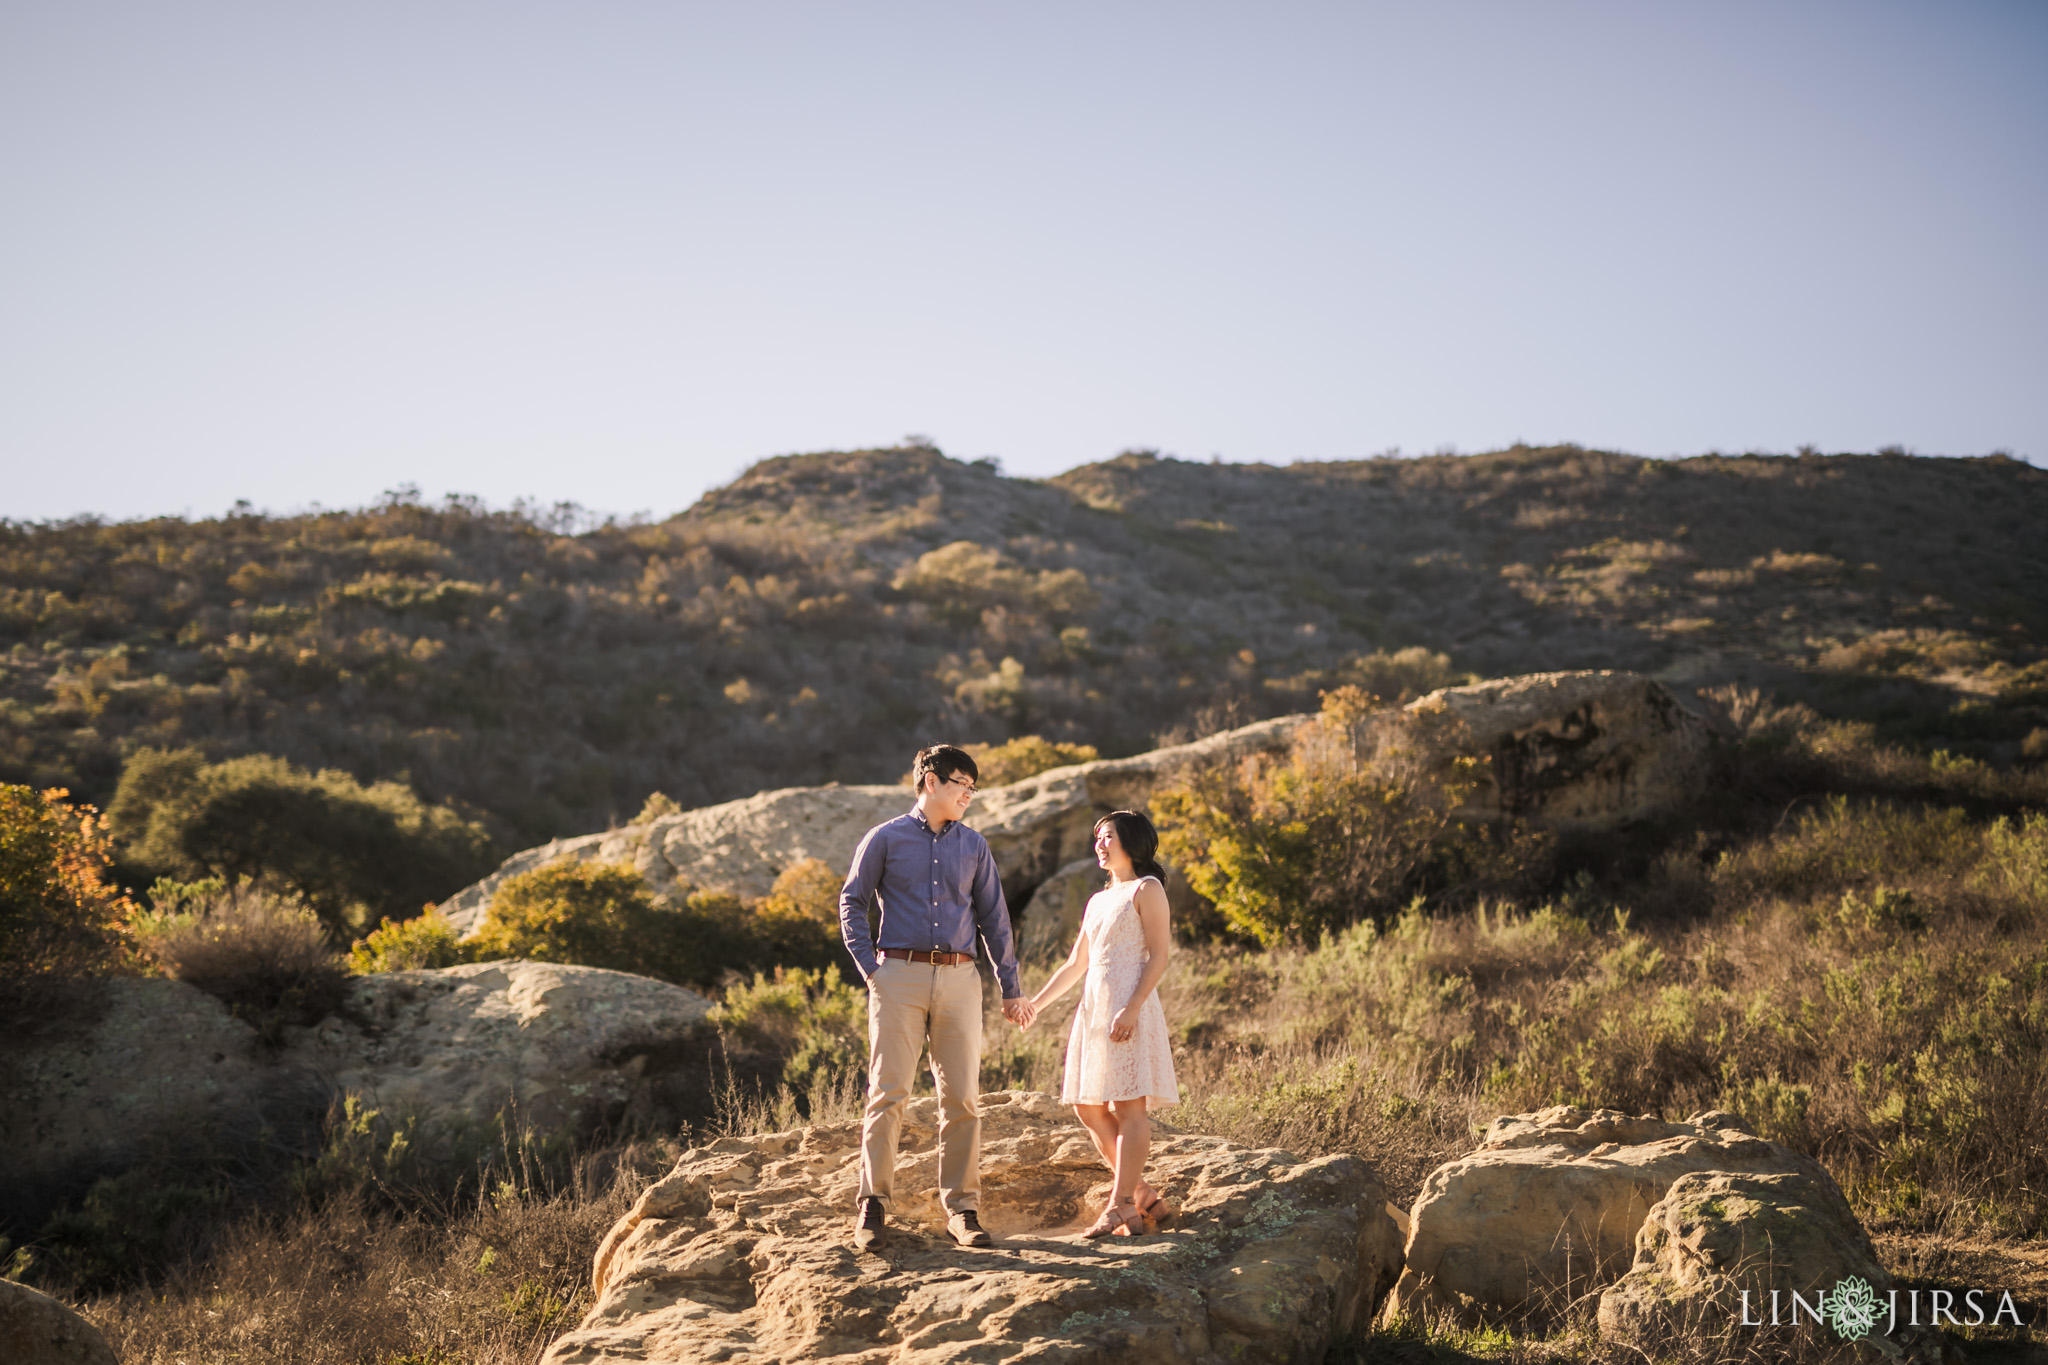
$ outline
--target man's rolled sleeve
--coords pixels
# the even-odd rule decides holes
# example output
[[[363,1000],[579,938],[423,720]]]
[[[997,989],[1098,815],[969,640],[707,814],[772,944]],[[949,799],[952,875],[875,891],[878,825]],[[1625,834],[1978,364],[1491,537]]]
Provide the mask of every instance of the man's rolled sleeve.
[[[878,957],[869,918],[886,861],[882,826],[870,831],[856,850],[839,898],[839,915],[843,940],[864,980],[872,981],[878,967]]]
[[[980,851],[971,893],[971,899],[976,921],[1004,1000],[1019,999],[1022,995],[1013,931],[995,859],[984,842]]]

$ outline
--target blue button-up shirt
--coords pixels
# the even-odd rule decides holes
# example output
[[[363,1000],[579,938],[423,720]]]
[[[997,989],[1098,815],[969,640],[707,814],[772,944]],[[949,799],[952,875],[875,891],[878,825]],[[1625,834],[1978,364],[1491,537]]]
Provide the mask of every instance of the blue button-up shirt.
[[[878,966],[877,945],[870,933],[869,909],[880,900],[879,948],[973,954],[978,930],[1005,1000],[1022,996],[1013,933],[995,861],[983,836],[956,820],[935,833],[920,811],[914,810],[869,830],[856,851],[838,903],[843,938],[863,977],[871,980]]]

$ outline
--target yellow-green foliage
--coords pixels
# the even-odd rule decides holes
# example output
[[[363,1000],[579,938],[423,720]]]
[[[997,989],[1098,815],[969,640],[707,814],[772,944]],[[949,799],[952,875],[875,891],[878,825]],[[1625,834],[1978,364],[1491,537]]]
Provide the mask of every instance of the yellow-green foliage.
[[[1453,667],[1450,656],[1418,645],[1391,652],[1380,650],[1353,654],[1333,668],[1312,670],[1286,678],[1268,680],[1268,687],[1299,693],[1311,699],[1318,693],[1349,686],[1389,704],[1399,704],[1441,688],[1477,681],[1475,675]]]
[[[675,905],[658,904],[637,870],[623,863],[559,862],[508,879],[495,893],[477,936],[464,946],[475,960],[508,957],[569,963],[627,971],[706,989],[716,986],[727,974],[781,965],[824,968],[841,960],[836,905],[839,882],[822,861],[805,860],[784,871],[767,897],[752,903],[726,892],[696,891]]]
[[[460,941],[454,926],[434,907],[428,907],[421,915],[405,920],[382,919],[377,929],[353,944],[348,958],[349,971],[359,974],[444,968],[475,959],[472,950]]]
[[[1020,737],[1001,743],[977,743],[960,746],[975,759],[978,772],[978,786],[984,789],[1009,785],[1057,768],[1096,761],[1101,755],[1093,745],[1051,741],[1034,734]]]
[[[680,916],[658,909],[642,876],[627,863],[561,861],[508,879],[493,896],[473,946],[478,959],[515,958],[593,966],[678,979],[702,979],[717,972],[716,964],[705,964],[704,971],[689,971],[682,959],[688,956]]]
[[[893,585],[904,594],[929,602],[934,610],[950,618],[966,621],[977,619],[984,610],[995,607],[1025,609],[1056,618],[1069,617],[1092,606],[1097,598],[1085,575],[1076,568],[1034,571],[1019,564],[1005,552],[968,541],[956,541],[924,554],[898,574]]]
[[[1460,819],[1455,812],[1472,790],[1479,761],[1459,757],[1438,773],[1362,761],[1351,743],[1349,727],[1361,717],[1367,696],[1354,685],[1327,694],[1323,715],[1303,731],[1285,762],[1262,758],[1198,773],[1185,787],[1156,796],[1151,807],[1162,832],[1162,853],[1216,909],[1229,929],[1265,945],[1305,940],[1364,918],[1385,918],[1418,891],[1510,880],[1536,845],[1513,831],[1489,831]]]
[[[2006,893],[2040,905],[2048,905],[2048,815],[2029,811],[2018,822],[2001,816],[1985,834],[1986,850],[1997,885]]]
[[[1528,910],[1498,905],[1434,916],[1418,903],[1384,926],[1365,921],[1306,948],[1251,954],[1200,948],[1178,957],[1167,988],[1169,1014],[1188,1040],[1192,1101],[1184,1120],[1231,1133],[1283,1127],[1305,1145],[1414,1142],[1414,1122],[1442,1132],[1441,1115],[1487,1117],[1565,1102],[1679,1116],[1713,1106],[1741,1112],[1765,1135],[1826,1156],[1869,1211],[1907,1215],[1937,1192],[1996,1227],[2037,1231],[2047,1225],[2048,1151],[2039,1138],[2039,1114],[2048,1111],[2048,889],[2038,877],[2048,820],[1973,821],[1961,810],[1824,802],[1692,873],[1707,912],[1699,922],[1645,928],[1582,881],[1563,899]],[[1655,879],[1640,888],[1652,906],[1667,894]]]
[[[656,791],[648,795],[640,811],[631,823],[638,824],[664,817],[682,813],[682,807],[674,800],[662,792]]]
[[[0,973],[12,978],[48,974],[72,974],[102,970],[114,960],[135,907],[110,876],[111,842],[97,812],[90,806],[69,804],[62,789],[39,791],[24,786],[0,785]]]
[[[844,879],[821,859],[807,857],[782,871],[767,896],[751,905],[751,933],[757,943],[752,959],[792,966],[826,967],[838,963],[845,956],[838,915],[838,898]]]
[[[363,785],[337,769],[310,773],[270,755],[255,755],[209,764],[197,749],[163,750],[144,748],[129,760],[108,817],[127,859],[144,871],[179,878],[261,879],[301,895],[333,931],[368,924],[374,916],[404,913],[463,884],[488,868],[490,843],[482,828],[446,807],[422,802],[409,786],[394,781]]]
[[[749,982],[734,984],[709,1019],[745,1046],[781,1058],[783,1082],[800,1095],[862,1068],[867,1056],[867,993],[831,971],[776,967],[771,974],[756,973]]]

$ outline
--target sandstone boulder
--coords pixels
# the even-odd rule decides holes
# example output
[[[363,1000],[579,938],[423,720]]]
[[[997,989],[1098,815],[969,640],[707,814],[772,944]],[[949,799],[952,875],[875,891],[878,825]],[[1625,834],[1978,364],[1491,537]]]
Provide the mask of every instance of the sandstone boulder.
[[[547,1132],[579,1127],[661,1102],[668,1071],[701,1050],[694,1035],[711,1002],[684,988],[620,972],[547,963],[501,962],[353,978],[341,1011],[311,1028],[287,1027],[280,1048],[265,1048],[253,1027],[196,987],[164,978],[109,981],[103,1013],[79,1033],[12,1057],[0,1103],[0,1140],[9,1154],[0,1200],[21,1208],[41,1189],[64,1189],[158,1153],[189,1151],[200,1142],[227,1150],[265,1130],[310,1130],[338,1094],[355,1091],[391,1115],[415,1115],[442,1131],[485,1124],[510,1105],[521,1123]]]
[[[1679,1178],[1690,1173],[1789,1174],[1832,1189],[1830,1177],[1809,1158],[1751,1134],[1736,1116],[1716,1111],[1678,1122],[1561,1106],[1495,1120],[1477,1150],[1432,1172],[1412,1207],[1403,1274],[1389,1302],[1394,1312],[1427,1315],[1445,1311],[1466,1319],[1546,1314],[1556,1307],[1621,1279],[1634,1259],[1638,1229]]]
[[[12,1281],[0,1280],[0,1360],[10,1365],[117,1365],[117,1357],[100,1331],[73,1310],[41,1292]]]
[[[275,1065],[250,1024],[234,1018],[217,999],[188,984],[163,978],[107,980],[96,1013],[74,1031],[35,1041],[12,1055],[0,1073],[0,1146],[9,1156],[0,1166],[0,1207],[30,1222],[54,1200],[96,1175],[127,1167],[155,1152],[187,1151],[198,1142],[229,1143],[268,1127],[287,1128],[324,1104],[307,1075]]]
[[[1066,954],[1076,937],[1089,898],[1104,887],[1107,878],[1092,856],[1066,865],[1037,887],[1032,896],[1028,912],[1018,929],[1018,950],[1021,959],[1028,962],[1045,962]]]
[[[680,889],[719,889],[750,898],[765,895],[784,868],[810,857],[820,858],[837,869],[845,869],[863,832],[910,807],[909,789],[899,785],[837,786],[781,789],[590,835],[558,840],[513,855],[489,876],[451,896],[440,908],[461,934],[475,933],[496,890],[506,879],[562,860],[625,862],[637,867],[655,893],[666,896]]]
[[[686,988],[623,972],[542,962],[503,961],[356,978],[343,1013],[294,1038],[283,1060],[320,1077],[331,1092],[359,1092],[389,1112],[421,1114],[443,1123],[485,1124],[500,1110],[513,1108],[521,1122],[543,1131],[562,1131],[617,1117],[637,1102],[647,1103],[654,1072],[691,1048],[711,1002]]]
[[[1632,673],[1603,671],[1532,675],[1443,690],[1365,721],[1359,742],[1371,750],[1439,766],[1458,754],[1486,754],[1492,761],[1466,815],[1484,820],[1504,815],[1567,830],[1601,830],[1667,809],[1683,800],[1710,743],[1707,727],[1653,680]],[[564,859],[626,862],[638,868],[658,896],[688,889],[722,889],[750,898],[764,895],[786,867],[811,856],[844,869],[864,831],[909,807],[908,789],[890,784],[782,789],[582,837],[558,840],[514,855],[488,877],[456,893],[440,907],[461,934],[476,933],[495,890],[509,877]],[[1149,753],[1056,769],[980,795],[966,821],[989,839],[1012,910],[1041,955],[1078,925],[1069,873],[1092,878],[1092,826],[1100,815],[1117,808],[1144,808],[1155,792],[1200,768],[1285,749],[1312,716],[1294,714]],[[1049,910],[1061,926],[1027,925],[1038,910]],[[1033,893],[1056,877],[1063,879],[1045,903]]]
[[[1933,1363],[1942,1360],[1942,1343],[1934,1331],[1909,1325],[1913,1314],[1902,1309],[1894,1323],[1887,1301],[1894,1284],[1833,1180],[1788,1171],[1776,1173],[1699,1172],[1680,1176],[1650,1211],[1637,1234],[1635,1260],[1628,1273],[1601,1296],[1597,1315],[1601,1334],[1652,1352],[1684,1340],[1696,1349],[1715,1343],[1727,1359],[1754,1359],[1760,1354],[1817,1354],[1833,1346],[1845,1359],[1855,1354],[1849,1343],[1859,1341],[1870,1358]]]
[[[1706,722],[1681,706],[1661,684],[1637,674],[1612,670],[1529,675],[1440,690],[1395,711],[1380,713],[1366,722],[1364,743],[1383,754],[1405,754],[1435,767],[1458,755],[1485,755],[1491,760],[1464,814],[1477,819],[1517,818],[1562,831],[1604,830],[1684,805],[1712,742]]]
[[[1071,1114],[1048,1095],[1007,1092],[984,1096],[983,1221],[998,1241],[992,1249],[965,1250],[945,1239],[936,1194],[935,1100],[911,1101],[890,1240],[879,1255],[854,1253],[850,1238],[860,1127],[853,1121],[751,1139],[726,1139],[689,1152],[610,1232],[594,1259],[595,1304],[581,1324],[549,1348],[548,1365],[622,1361],[973,1361],[1114,1359],[1205,1362],[1319,1361],[1332,1338],[1363,1324],[1398,1267],[1398,1244],[1377,1177],[1350,1156],[1303,1162],[1282,1151],[1244,1149],[1218,1139],[1156,1134],[1151,1177],[1183,1210],[1160,1235],[1088,1241],[1077,1237],[1108,1192],[1107,1174]]]
[[[477,932],[494,891],[507,878],[563,859],[621,861],[637,866],[657,894],[672,894],[680,888],[727,890],[748,898],[766,895],[779,873],[804,858],[818,857],[837,870],[849,866],[858,841],[869,828],[906,811],[914,799],[906,786],[834,786],[771,791],[606,832],[557,841],[516,854],[487,878],[455,894],[440,907],[461,934]],[[1013,912],[1026,920],[1031,893],[1056,872],[1091,854],[1093,822],[1111,809],[1143,807],[1153,792],[1193,769],[1283,747],[1308,716],[1288,716],[1146,754],[1056,769],[979,795],[965,822],[983,834],[995,855]]]

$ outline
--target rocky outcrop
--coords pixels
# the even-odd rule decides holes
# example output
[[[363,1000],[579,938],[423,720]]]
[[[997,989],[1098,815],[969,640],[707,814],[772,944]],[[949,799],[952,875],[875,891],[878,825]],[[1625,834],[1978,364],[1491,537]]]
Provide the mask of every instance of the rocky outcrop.
[[[1019,957],[1028,962],[1045,962],[1064,955],[1075,941],[1088,900],[1105,885],[1105,874],[1092,856],[1067,864],[1035,889],[1028,912],[1018,930]]]
[[[961,1249],[944,1238],[936,1194],[935,1100],[910,1102],[891,1239],[877,1256],[851,1249],[859,1124],[850,1122],[749,1139],[726,1139],[686,1153],[668,1177],[648,1189],[602,1243],[594,1263],[595,1304],[578,1328],[549,1348],[548,1365],[625,1361],[857,1361],[983,1362],[1098,1359],[1207,1362],[1319,1361],[1333,1338],[1365,1324],[1398,1266],[1398,1241],[1376,1176],[1354,1157],[1302,1161],[1282,1151],[1244,1149],[1218,1139],[1156,1134],[1150,1176],[1182,1209],[1167,1231],[1152,1236],[1088,1241],[1077,1237],[1108,1192],[1107,1173],[1069,1112],[1048,1095],[1009,1092],[984,1095],[983,1221],[998,1241],[992,1249]]]
[[[73,1310],[41,1292],[12,1281],[0,1280],[0,1360],[12,1365],[117,1365],[117,1357],[100,1331]]]
[[[863,833],[909,808],[913,798],[906,786],[836,786],[783,789],[580,838],[560,840],[516,854],[489,877],[453,895],[441,908],[461,934],[475,933],[497,887],[508,877],[562,860],[626,861],[639,869],[657,894],[670,895],[681,889],[720,889],[751,898],[767,894],[779,872],[806,858],[818,857],[836,869],[846,868]],[[1282,748],[1309,716],[1288,716],[1146,754],[1061,768],[980,794],[965,821],[989,840],[1012,908],[1024,919],[1032,892],[1055,873],[1090,854],[1094,820],[1114,809],[1143,807],[1155,791],[1196,768]]]
[[[894,785],[837,786],[781,789],[595,834],[557,840],[513,855],[489,876],[451,896],[440,908],[461,934],[478,930],[492,894],[508,878],[560,861],[626,862],[636,867],[660,896],[693,889],[727,890],[749,898],[766,895],[781,870],[812,856],[843,870],[862,834],[874,825],[903,812],[911,802],[907,787]]]
[[[1633,673],[1603,671],[1533,675],[1444,690],[1366,719],[1356,740],[1381,758],[1441,767],[1458,754],[1484,754],[1490,760],[1465,815],[1479,820],[1507,816],[1565,830],[1599,830],[1658,813],[1682,802],[1708,748],[1709,730],[1657,682]],[[464,935],[477,931],[493,894],[506,878],[564,859],[626,862],[639,869],[657,895],[716,888],[752,898],[766,894],[779,872],[808,857],[843,869],[864,831],[906,809],[912,797],[903,786],[836,786],[785,789],[525,850],[441,906]],[[980,795],[966,821],[986,837],[998,861],[1007,897],[1035,956],[1065,947],[1078,923],[1078,885],[1094,876],[1091,850],[1093,821],[1114,808],[1144,808],[1155,792],[1200,768],[1285,749],[1313,716],[1294,714],[1146,754],[1060,768]],[[1034,893],[1057,879],[1053,895],[1041,901]]]
[[[1458,755],[1484,755],[1490,760],[1464,813],[1476,819],[1513,818],[1564,831],[1598,831],[1667,811],[1687,803],[1712,741],[1706,722],[1683,707],[1659,682],[1628,672],[1588,671],[1529,675],[1440,690],[1395,711],[1379,713],[1365,722],[1361,742],[1384,757],[1402,756],[1439,769]]]
[[[685,988],[620,972],[536,962],[501,962],[353,978],[341,1011],[311,1028],[287,1027],[280,1048],[264,1047],[254,1028],[196,987],[164,978],[109,981],[105,1011],[77,1035],[14,1057],[0,1104],[0,1140],[9,1154],[5,1196],[11,1204],[38,1184],[61,1188],[149,1155],[202,1143],[223,1151],[267,1129],[311,1128],[338,1094],[354,1091],[392,1116],[416,1115],[441,1132],[486,1124],[509,1107],[521,1124],[552,1132],[612,1119],[636,1108],[660,1112],[671,1070],[696,1051],[693,1032],[711,1005]]]
[[[1597,1317],[1601,1335],[1653,1352],[1682,1340],[1695,1346],[1718,1342],[1730,1360],[1822,1351],[1834,1346],[1845,1359],[1855,1354],[1846,1343],[1862,1342],[1868,1358],[1934,1363],[1943,1359],[1941,1337],[1927,1328],[1911,1326],[1907,1311],[1893,1319],[1888,1302],[1894,1284],[1834,1182],[1789,1171],[1747,1174],[1704,1172],[1680,1176],[1647,1215],[1637,1235],[1635,1259],[1628,1273],[1601,1296]]]
[[[559,1131],[610,1119],[653,1098],[649,1089],[663,1065],[690,1048],[711,1001],[686,988],[623,972],[542,962],[504,961],[357,978],[343,1014],[294,1039],[285,1060],[323,1078],[330,1090],[362,1093],[390,1111],[428,1116],[443,1122],[487,1123],[499,1110],[514,1109],[520,1121],[542,1131]]]
[[[1404,1272],[1389,1303],[1393,1312],[1426,1315],[1445,1311],[1467,1319],[1546,1314],[1551,1309],[1622,1279],[1635,1257],[1637,1232],[1680,1177],[1699,1172],[1794,1176],[1832,1190],[1832,1181],[1812,1159],[1752,1135],[1737,1117],[1719,1111],[1697,1115],[1681,1123],[1562,1106],[1496,1120],[1473,1153],[1441,1166],[1428,1178],[1411,1211]]]
[[[25,1221],[96,1175],[120,1170],[152,1154],[190,1151],[196,1146],[229,1147],[264,1130],[307,1126],[324,1101],[302,1071],[273,1066],[253,1026],[233,1017],[221,1002],[187,983],[157,978],[107,980],[95,1016],[72,1032],[34,1043],[10,1057],[0,1077],[0,1146],[9,1156],[0,1166],[0,1208]]]

